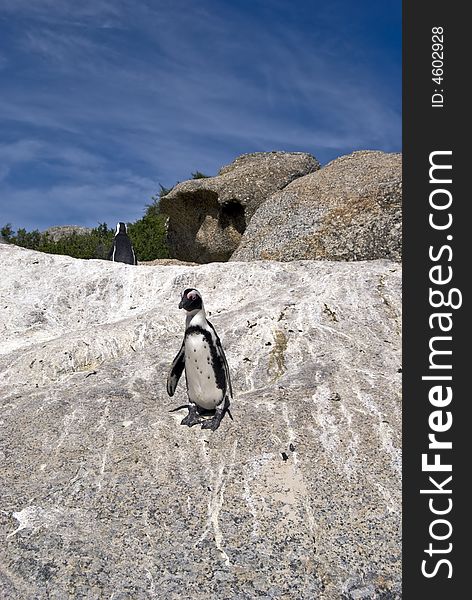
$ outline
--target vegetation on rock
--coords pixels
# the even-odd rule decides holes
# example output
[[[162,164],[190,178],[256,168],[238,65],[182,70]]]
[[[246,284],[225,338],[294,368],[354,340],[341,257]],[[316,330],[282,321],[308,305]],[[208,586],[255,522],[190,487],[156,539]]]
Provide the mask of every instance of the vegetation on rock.
[[[107,223],[101,223],[89,233],[79,234],[74,232],[55,241],[47,232],[41,232],[37,230],[28,231],[22,227],[15,232],[10,224],[5,225],[1,230],[4,238],[7,242],[26,248],[47,253],[68,255],[77,258],[98,258],[105,259],[114,234],[113,230],[108,228]]]
[[[48,233],[35,230],[29,232],[22,227],[15,233],[10,223],[1,228],[1,234],[6,241],[25,248],[53,254],[68,255],[75,258],[90,259],[106,259],[114,234],[114,228],[109,228],[107,223],[101,223],[90,232],[81,234],[74,232],[54,241]],[[150,205],[142,218],[133,223],[128,224],[128,233],[134,247],[138,260],[147,261],[162,258],[168,258],[169,254],[165,239],[165,217],[157,214],[154,205]]]
[[[54,254],[68,255],[75,258],[90,259],[106,259],[114,234],[114,227],[110,228],[104,221],[87,233],[73,232],[69,235],[65,235],[55,241],[48,233],[37,230],[28,231],[22,227],[15,232],[10,222],[0,228],[0,238],[9,243],[29,249]],[[159,191],[145,207],[145,213],[143,217],[133,223],[128,223],[128,233],[139,261],[151,261],[157,259],[169,258],[170,255],[166,240],[166,216],[159,213],[159,202],[161,198],[171,192],[175,186],[168,188],[159,183]],[[192,179],[203,179],[211,177],[197,170],[191,173]]]

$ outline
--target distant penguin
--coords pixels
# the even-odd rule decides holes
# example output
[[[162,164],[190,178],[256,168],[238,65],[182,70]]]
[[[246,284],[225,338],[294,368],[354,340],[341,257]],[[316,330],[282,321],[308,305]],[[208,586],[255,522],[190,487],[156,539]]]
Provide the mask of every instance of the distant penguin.
[[[212,324],[207,320],[201,295],[196,289],[188,288],[183,292],[179,307],[186,310],[186,326],[182,345],[172,364],[167,380],[167,391],[169,396],[173,396],[181,375],[185,368],[187,391],[189,402],[189,414],[182,420],[180,424],[191,426],[202,423],[202,429],[217,430],[226,411],[229,413],[230,397],[232,398],[232,390],[228,365],[220,340]],[[209,413],[213,415],[211,419],[206,419],[202,416]]]
[[[125,223],[119,222],[117,225],[112,247],[111,248],[108,255],[108,260],[116,262],[120,262],[133,265],[137,265],[137,259],[131,242],[127,234],[127,227]]]

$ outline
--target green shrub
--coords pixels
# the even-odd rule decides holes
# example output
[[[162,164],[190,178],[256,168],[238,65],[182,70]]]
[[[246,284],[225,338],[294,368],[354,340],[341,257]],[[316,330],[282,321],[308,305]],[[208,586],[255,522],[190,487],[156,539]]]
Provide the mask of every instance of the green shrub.
[[[28,232],[23,228],[18,229],[15,235],[13,230],[7,240],[16,245],[26,248],[43,252],[54,254],[68,255],[77,258],[91,259],[92,258],[106,258],[108,251],[113,239],[113,230],[108,229],[106,223],[103,223],[89,233],[79,234],[74,232],[55,241],[50,237],[48,233],[41,233],[37,230]]]
[[[14,232],[13,233],[12,225],[9,223],[5,224],[0,230],[0,236],[6,240],[6,242],[10,240]]]
[[[9,235],[3,237],[9,242],[25,248],[53,254],[68,255],[75,258],[90,259],[106,259],[114,238],[114,229],[109,229],[106,223],[102,223],[88,233],[81,234],[74,232],[55,241],[46,233],[41,233],[37,230],[27,232],[24,228],[20,228],[15,234],[13,230],[9,233],[5,226],[2,230]],[[165,217],[152,211],[134,223],[128,225],[128,233],[139,261],[146,261],[158,258],[167,258],[169,254],[165,239],[166,235],[165,228]]]
[[[0,230],[1,236],[8,242],[30,249],[53,254],[69,255],[76,258],[91,259],[106,259],[114,238],[114,229],[109,229],[106,223],[101,223],[90,232],[81,234],[76,232],[53,241],[47,233],[42,233],[37,230],[29,232],[21,227],[15,234],[11,224],[7,223]],[[143,217],[135,222],[128,225],[128,233],[134,247],[138,261],[149,261],[160,258],[169,258],[169,252],[166,241],[166,232],[165,223],[167,217],[159,213],[159,200],[174,188],[167,188],[160,184],[159,192],[152,198],[152,202],[145,206],[145,213]],[[193,179],[205,178],[210,177],[198,171],[191,173]]]
[[[133,245],[138,261],[150,261],[159,258],[169,258],[169,251],[166,242],[166,232],[165,227],[166,217],[150,211],[146,213],[144,217],[134,223],[128,225],[128,233]]]

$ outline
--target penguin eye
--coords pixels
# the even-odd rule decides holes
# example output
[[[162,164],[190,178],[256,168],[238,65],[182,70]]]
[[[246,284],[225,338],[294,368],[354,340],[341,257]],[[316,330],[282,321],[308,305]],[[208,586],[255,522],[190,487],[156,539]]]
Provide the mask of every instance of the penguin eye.
[[[196,298],[196,294],[194,292],[190,292],[187,296],[189,300],[195,300]]]

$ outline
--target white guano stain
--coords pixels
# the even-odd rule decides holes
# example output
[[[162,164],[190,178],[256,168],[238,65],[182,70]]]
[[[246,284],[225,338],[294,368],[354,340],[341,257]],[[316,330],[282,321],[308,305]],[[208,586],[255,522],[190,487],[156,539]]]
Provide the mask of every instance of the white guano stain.
[[[97,482],[99,490],[101,490],[107,461],[108,453],[113,442],[114,438],[114,431],[110,429],[107,433],[107,442],[103,453],[101,459],[101,463],[99,475]]]
[[[222,462],[218,469],[216,477],[211,470],[210,486],[211,494],[208,502],[207,517],[207,521],[204,532],[197,542],[197,545],[205,539],[211,529],[213,529],[214,537],[216,546],[220,553],[226,566],[230,566],[230,559],[223,546],[223,536],[219,522],[219,516],[224,500],[224,494],[226,483],[230,477],[238,443],[237,439],[233,444],[231,460],[228,464]],[[227,466],[229,467],[225,478],[224,471]]]
[[[282,406],[282,413],[287,427],[288,439],[286,443],[288,449],[292,443],[295,447],[296,437],[295,432],[291,425],[288,410],[287,404],[285,401]],[[293,458],[293,462],[296,467],[298,463],[298,459],[296,449],[291,454]]]

